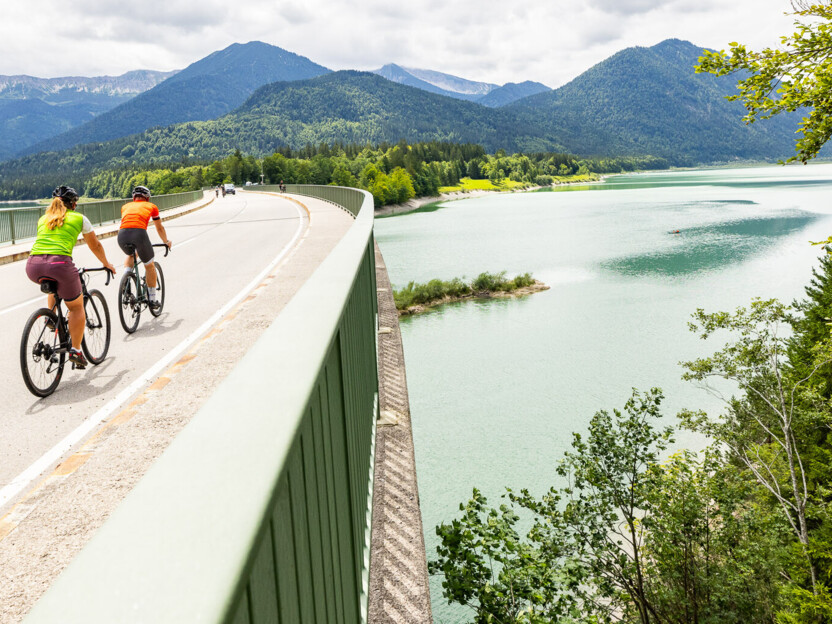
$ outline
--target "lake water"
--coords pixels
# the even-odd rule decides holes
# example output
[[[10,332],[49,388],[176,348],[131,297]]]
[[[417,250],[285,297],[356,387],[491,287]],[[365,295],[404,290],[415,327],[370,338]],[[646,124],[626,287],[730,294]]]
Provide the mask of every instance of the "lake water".
[[[38,207],[43,205],[36,201],[2,201],[0,204],[0,210],[9,209],[17,209],[21,208]]]
[[[576,432],[583,432],[595,411],[623,406],[633,388],[661,387],[665,394],[664,412],[668,425],[682,406],[717,411],[722,404],[707,392],[681,380],[679,361],[710,353],[716,346],[700,340],[686,329],[690,315],[698,306],[710,311],[734,309],[756,297],[801,298],[821,250],[808,243],[832,235],[832,165],[667,172],[616,176],[585,189],[489,196],[448,203],[439,210],[376,220],[375,232],[395,287],[432,278],[473,277],[482,272],[532,273],[552,289],[521,299],[453,304],[402,322],[422,512],[429,558],[435,558],[435,526],[458,515],[458,507],[477,486],[495,503],[506,486],[541,492],[557,482],[554,467]],[[465,611],[449,607],[442,598],[440,579],[430,579],[435,621],[444,623],[468,621]],[[676,446],[701,448],[703,441],[681,431]]]

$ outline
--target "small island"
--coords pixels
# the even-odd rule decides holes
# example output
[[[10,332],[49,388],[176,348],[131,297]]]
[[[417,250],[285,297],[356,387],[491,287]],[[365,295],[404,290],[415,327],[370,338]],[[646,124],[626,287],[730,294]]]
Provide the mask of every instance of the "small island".
[[[521,274],[511,279],[506,278],[506,271],[496,274],[484,272],[469,283],[460,278],[455,278],[449,281],[434,279],[422,284],[410,281],[407,286],[399,290],[394,290],[394,298],[399,315],[411,315],[425,312],[431,308],[448,303],[467,299],[484,298],[518,297],[550,289],[547,285],[533,278],[530,273]]]

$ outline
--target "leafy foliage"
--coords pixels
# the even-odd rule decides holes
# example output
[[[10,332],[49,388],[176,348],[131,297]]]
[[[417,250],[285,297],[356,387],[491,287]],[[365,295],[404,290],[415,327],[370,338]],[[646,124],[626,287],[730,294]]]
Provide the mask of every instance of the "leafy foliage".
[[[568,483],[537,498],[527,491],[507,493],[508,503],[492,509],[477,489],[468,503],[460,506],[463,516],[438,527],[437,559],[428,565],[432,574],[442,574],[445,598],[472,608],[475,622],[571,622],[712,623],[774,622],[774,610],[779,601],[777,569],[783,558],[781,520],[746,506],[751,485],[733,470],[723,470],[722,458],[714,452],[700,460],[685,452],[661,462],[661,454],[672,440],[670,428],[657,429],[653,423],[660,417],[661,391],[654,389],[644,394],[634,390],[623,410],[602,411],[593,416],[587,436],[574,435],[572,452],[566,453],[557,471]],[[519,526],[531,526],[523,536]]]
[[[655,428],[662,396],[656,389],[644,395],[635,392],[623,411],[599,412],[592,419],[586,439],[578,434],[557,471],[567,484],[540,497],[508,492],[509,503],[493,510],[477,490],[460,518],[436,528],[441,541],[431,572],[444,575],[443,588],[447,600],[471,606],[476,622],[564,621],[577,622],[826,624],[832,617],[832,516],[829,509],[832,502],[832,414],[828,375],[832,354],[828,315],[832,300],[832,261],[825,257],[806,290],[807,298],[791,308],[773,300],[756,300],[732,313],[696,311],[690,328],[706,340],[718,335],[723,346],[712,355],[686,363],[686,377],[717,391],[714,380],[730,381],[736,394],[725,397],[726,411],[718,416],[687,410],[680,415],[684,426],[709,436],[714,444],[699,456],[684,451],[662,460],[673,433]],[[519,526],[532,526],[524,536]],[[542,560],[548,576],[539,570]]]
[[[759,52],[749,51],[745,45],[732,42],[730,52],[705,50],[697,68],[698,72],[709,73],[717,76],[740,75],[736,93],[728,96],[728,100],[742,102],[746,110],[745,121],[750,124],[760,119],[771,119],[777,115],[786,114],[799,126],[798,132],[802,135],[795,143],[796,155],[791,156],[787,161],[799,160],[804,163],[815,157],[832,135],[832,103],[829,99],[831,74],[829,62],[832,39],[832,6],[828,2],[808,0],[794,3],[796,19],[794,34],[780,38],[784,49],[766,48]],[[808,112],[808,116],[796,119],[790,114]]]
[[[506,271],[495,274],[485,272],[481,273],[472,282],[466,282],[461,278],[455,278],[449,281],[434,279],[426,283],[409,282],[404,288],[394,291],[394,299],[398,310],[405,310],[414,305],[429,304],[449,298],[454,298],[500,292],[510,292],[533,285],[535,281],[530,273],[521,274],[511,279],[506,278]]]

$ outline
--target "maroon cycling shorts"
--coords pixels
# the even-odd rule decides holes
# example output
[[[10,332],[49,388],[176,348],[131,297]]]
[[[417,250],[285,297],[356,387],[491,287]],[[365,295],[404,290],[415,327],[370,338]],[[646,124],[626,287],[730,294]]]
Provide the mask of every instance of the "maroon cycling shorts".
[[[66,301],[72,301],[81,295],[82,291],[80,278],[71,256],[46,254],[29,256],[26,267],[26,273],[31,281],[38,283],[44,278],[55,280],[58,284],[57,293],[60,298]]]

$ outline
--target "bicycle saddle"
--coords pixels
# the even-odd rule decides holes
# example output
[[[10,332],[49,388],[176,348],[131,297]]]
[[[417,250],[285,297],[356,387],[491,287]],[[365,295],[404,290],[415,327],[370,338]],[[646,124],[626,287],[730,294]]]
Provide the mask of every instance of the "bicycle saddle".
[[[58,285],[56,280],[47,278],[39,278],[38,283],[39,281],[41,292],[48,294],[56,294]]]

